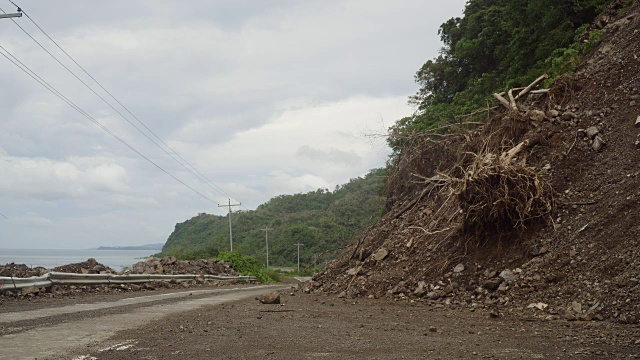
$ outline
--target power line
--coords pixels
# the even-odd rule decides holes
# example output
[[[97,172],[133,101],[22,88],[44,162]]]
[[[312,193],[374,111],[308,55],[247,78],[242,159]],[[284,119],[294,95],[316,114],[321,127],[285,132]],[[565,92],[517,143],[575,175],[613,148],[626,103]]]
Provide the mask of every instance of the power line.
[[[3,218],[8,220],[8,218],[2,213],[0,213],[0,216],[4,217]]]
[[[0,47],[4,52],[0,52],[1,54],[21,70],[61,100],[92,122],[97,126],[144,159],[169,176],[202,197],[210,201],[215,203],[215,201],[198,191],[163,168],[117,135],[101,123],[87,113],[81,108],[61,93],[13,55],[5,48],[1,44]]]
[[[168,151],[137,126],[103,97],[65,65],[53,54],[48,50],[27,31],[15,21],[11,19],[14,23],[18,27],[61,66],[121,117],[156,146],[169,156],[186,170],[215,191],[226,196],[232,197],[216,184],[199,171],[165,142],[143,122],[124,105],[83,67],[32,19],[26,11],[22,10],[26,17],[52,42],[74,63],[106,93],[123,108],[168,149],[172,152]],[[15,6],[20,7],[12,1],[8,0]],[[1,7],[0,11],[5,12]]]

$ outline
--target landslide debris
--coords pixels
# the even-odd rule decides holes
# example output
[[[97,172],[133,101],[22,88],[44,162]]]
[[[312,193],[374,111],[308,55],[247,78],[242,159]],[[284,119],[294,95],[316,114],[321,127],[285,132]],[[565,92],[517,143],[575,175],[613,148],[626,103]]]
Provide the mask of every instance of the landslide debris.
[[[336,293],[343,297],[381,297],[429,302],[438,307],[446,306],[485,310],[494,316],[510,312],[543,319],[584,320],[606,320],[636,324],[640,321],[640,163],[640,3],[636,1],[623,15],[609,11],[597,18],[593,26],[604,30],[605,39],[572,76],[556,80],[548,93],[533,95],[516,111],[496,113],[482,128],[442,137],[416,137],[404,147],[389,175],[386,214],[313,279],[306,291]],[[512,151],[517,152],[508,162],[500,161]]]
[[[232,268],[230,263],[222,261],[202,259],[194,260],[179,260],[172,256],[161,258],[151,257],[142,262],[135,263],[129,270],[122,271],[123,275],[128,273],[135,274],[159,274],[170,275],[185,274],[208,275],[235,276],[241,275]]]
[[[226,282],[216,280],[210,281],[203,278],[198,278],[194,280],[182,281],[158,281],[140,284],[79,285],[57,285],[47,288],[30,287],[19,290],[6,290],[0,292],[0,303],[6,300],[35,300],[66,297],[81,297],[93,294],[100,294],[117,293],[133,291],[150,291],[158,289],[179,287],[183,288],[209,286],[220,286]],[[157,258],[150,257],[144,261],[136,263],[130,268],[117,273],[122,275],[131,274],[151,274],[174,275],[184,274],[207,275],[234,276],[239,275],[228,262],[202,259],[185,261],[176,259],[175,257]],[[26,265],[13,263],[0,266],[0,277],[16,277],[23,278],[35,276],[41,276],[49,272],[59,272],[83,274],[117,274],[114,270],[91,258],[83,262],[60,266],[50,269],[39,267],[31,269]]]
[[[104,265],[99,263],[94,258],[90,258],[83,262],[64,265],[53,268],[49,271],[54,272],[74,273],[81,274],[114,274],[117,272],[112,269]]]

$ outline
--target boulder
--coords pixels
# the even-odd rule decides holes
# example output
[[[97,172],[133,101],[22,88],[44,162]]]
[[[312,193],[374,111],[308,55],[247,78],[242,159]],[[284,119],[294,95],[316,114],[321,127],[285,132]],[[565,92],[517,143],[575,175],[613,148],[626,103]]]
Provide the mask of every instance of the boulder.
[[[269,293],[261,295],[261,296],[255,298],[261,303],[264,304],[280,304],[280,293],[276,291],[274,291]]]

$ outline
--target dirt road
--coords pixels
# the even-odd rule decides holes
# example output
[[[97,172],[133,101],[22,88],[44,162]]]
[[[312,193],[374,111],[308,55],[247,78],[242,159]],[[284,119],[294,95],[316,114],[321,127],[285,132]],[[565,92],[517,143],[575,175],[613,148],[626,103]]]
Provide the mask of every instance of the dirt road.
[[[589,322],[546,321],[517,317],[506,314],[491,319],[486,313],[419,302],[413,303],[371,299],[362,300],[342,299],[333,296],[292,294],[288,288],[283,293],[281,305],[262,305],[253,299],[258,293],[265,292],[266,288],[248,288],[240,290],[203,293],[163,300],[83,312],[84,316],[65,314],[25,321],[46,321],[29,330],[0,337],[0,359],[38,358],[73,360],[188,359],[413,359],[635,359],[640,358],[640,327],[593,321]],[[47,355],[34,349],[33,343],[40,349],[48,349]]]
[[[287,286],[237,286],[224,288],[194,290],[124,298],[64,305],[54,303],[48,304],[38,304],[38,308],[24,311],[3,311],[0,315],[0,359],[32,359],[52,356],[67,359],[75,358],[70,355],[76,349],[92,345],[98,347],[119,331],[143,327],[150,322],[156,321],[188,311],[253,297],[268,291],[282,288]],[[28,304],[23,304],[28,308],[33,307]]]

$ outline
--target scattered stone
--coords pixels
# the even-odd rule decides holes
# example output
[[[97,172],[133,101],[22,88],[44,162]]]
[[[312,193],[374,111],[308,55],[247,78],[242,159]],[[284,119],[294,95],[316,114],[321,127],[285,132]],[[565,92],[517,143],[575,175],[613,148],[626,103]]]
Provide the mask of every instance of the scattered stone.
[[[431,300],[437,300],[441,297],[439,293],[434,291],[432,291],[426,294],[427,298]]]
[[[600,151],[606,143],[603,138],[598,135],[597,134],[595,138],[593,141],[592,148],[596,151]]]
[[[532,250],[531,253],[532,256],[540,256],[545,254],[549,251],[548,248],[549,247],[543,246],[541,248]]]
[[[638,116],[635,122],[635,126],[638,127],[640,127],[640,116]]]
[[[504,279],[504,282],[508,284],[515,281],[516,280],[516,276],[511,270],[507,269],[506,269],[502,271],[499,276],[503,279]]]
[[[495,270],[487,269],[486,271],[485,269],[484,276],[487,278],[492,278],[498,275],[498,272]]]
[[[590,127],[586,129],[586,134],[588,138],[592,140],[599,134],[599,130],[597,127],[593,126]]]
[[[267,293],[260,296],[256,298],[260,303],[265,304],[280,304],[280,293],[276,291],[272,291],[274,292]]]
[[[577,116],[575,113],[568,111],[564,113],[559,118],[563,121],[569,121],[574,119],[578,117]]]
[[[496,277],[488,280],[483,283],[483,288],[493,291],[497,290],[501,284],[504,280],[502,277]]]
[[[465,269],[465,268],[464,264],[460,263],[461,264],[456,265],[454,269],[453,270],[454,273],[460,273],[464,271]]]
[[[549,110],[547,114],[549,117],[554,118],[559,116],[559,111],[552,109],[553,110]]]
[[[548,306],[548,304],[540,302],[536,303],[529,304],[527,308],[535,308],[541,310],[545,310]]]
[[[381,261],[385,259],[388,255],[389,253],[387,249],[385,248],[381,248],[375,253],[374,258],[377,261]]]
[[[434,326],[430,326],[429,329],[430,332],[437,332],[437,328]]]
[[[40,292],[40,289],[34,286],[29,287],[23,288],[22,287],[21,293],[24,295],[36,294]]]
[[[543,111],[537,110],[531,110],[528,115],[531,120],[535,122],[542,122],[545,118],[546,120],[546,115]]]
[[[571,309],[574,313],[578,314],[582,314],[582,307],[581,303],[574,301],[571,305]]]

